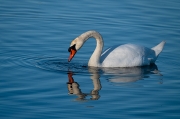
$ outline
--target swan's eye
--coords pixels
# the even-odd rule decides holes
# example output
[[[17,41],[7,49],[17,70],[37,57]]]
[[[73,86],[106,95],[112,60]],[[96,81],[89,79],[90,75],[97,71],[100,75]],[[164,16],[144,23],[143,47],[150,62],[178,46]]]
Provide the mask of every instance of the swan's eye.
[[[75,46],[77,45],[75,43],[74,45],[68,48],[68,52],[71,52],[71,49],[76,50]]]

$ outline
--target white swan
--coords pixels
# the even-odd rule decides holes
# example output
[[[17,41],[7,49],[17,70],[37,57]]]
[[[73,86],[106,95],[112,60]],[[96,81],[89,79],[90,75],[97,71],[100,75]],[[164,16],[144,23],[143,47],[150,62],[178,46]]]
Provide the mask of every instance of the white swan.
[[[102,37],[98,32],[94,31],[87,31],[76,38],[72,41],[68,50],[70,53],[70,55],[68,61],[70,62],[76,53],[90,37],[94,37],[96,39],[97,43],[96,47],[88,63],[88,66],[99,67],[130,67],[139,66],[150,65],[151,63],[155,63],[156,60],[158,56],[164,47],[165,41],[163,41],[159,44],[151,49],[143,46],[133,44],[129,44],[119,45],[113,46],[107,49],[102,53],[103,45],[103,41]]]

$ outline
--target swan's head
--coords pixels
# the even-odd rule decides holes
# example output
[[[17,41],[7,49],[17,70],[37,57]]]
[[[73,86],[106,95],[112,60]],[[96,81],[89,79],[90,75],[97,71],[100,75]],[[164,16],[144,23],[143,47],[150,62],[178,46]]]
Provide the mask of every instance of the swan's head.
[[[77,51],[81,48],[84,43],[83,41],[78,38],[77,38],[72,41],[68,50],[70,53],[70,55],[68,61],[69,63],[75,55]]]

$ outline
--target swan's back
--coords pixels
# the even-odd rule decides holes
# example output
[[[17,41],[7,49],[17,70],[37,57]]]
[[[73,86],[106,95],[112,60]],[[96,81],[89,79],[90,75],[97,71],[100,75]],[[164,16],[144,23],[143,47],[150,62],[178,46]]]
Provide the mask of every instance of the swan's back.
[[[143,46],[132,44],[127,44],[123,45],[115,46],[109,48],[102,53],[101,58],[101,63],[102,67],[129,67],[138,66],[149,65],[150,63],[154,63],[156,60],[156,56],[155,51],[149,48]]]

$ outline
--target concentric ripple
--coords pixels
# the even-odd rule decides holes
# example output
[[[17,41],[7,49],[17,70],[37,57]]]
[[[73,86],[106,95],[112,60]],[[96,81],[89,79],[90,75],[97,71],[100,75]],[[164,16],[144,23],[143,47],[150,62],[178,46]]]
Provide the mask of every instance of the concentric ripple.
[[[66,72],[70,71],[75,72],[87,72],[87,65],[86,61],[78,60],[79,61],[79,62],[74,63],[73,62],[69,63],[68,63],[67,59],[60,58],[56,57],[44,57],[46,56],[40,57],[31,57],[24,55],[20,55],[22,56],[13,56],[5,57],[0,61],[2,66],[3,65],[8,64],[9,67],[16,65],[16,66],[36,68],[49,71],[56,72]],[[81,62],[82,63],[78,63],[80,62]]]
[[[68,64],[67,59],[61,59],[53,57],[49,57],[47,58],[43,58],[36,60],[36,64],[35,67],[37,67],[41,69],[52,71],[58,72],[61,71],[66,72],[70,71],[75,72],[86,72],[87,70],[87,65],[84,64],[88,64],[84,62],[86,61],[80,61],[85,63],[72,63],[74,62],[69,63]]]
[[[134,82],[144,78],[148,77],[152,74],[157,74],[158,76],[162,76],[159,72],[157,67],[155,64],[153,65],[141,67],[137,67],[121,68],[98,68],[88,67],[87,65],[87,61],[83,60],[76,59],[74,62],[68,63],[67,59],[64,59],[56,57],[45,57],[47,56],[39,57],[31,57],[24,55],[26,56],[14,56],[1,60],[1,64],[3,61],[3,64],[8,64],[12,66],[14,65],[29,68],[34,68],[46,71],[55,72],[62,72],[66,73],[70,71],[74,73],[79,73],[82,75],[90,74],[96,77],[97,76],[98,78],[100,74],[102,79],[102,77],[103,77],[111,82],[118,83],[125,83]],[[162,79],[161,77],[160,80]]]

